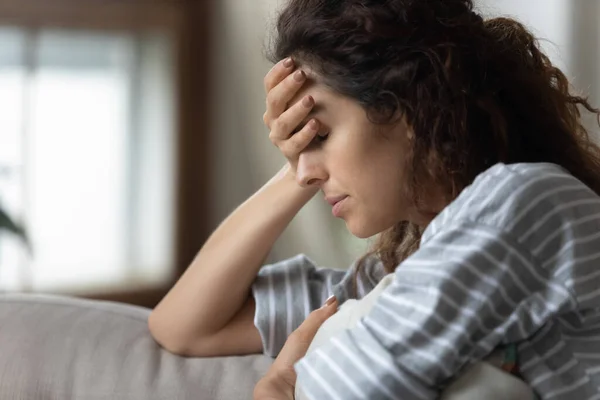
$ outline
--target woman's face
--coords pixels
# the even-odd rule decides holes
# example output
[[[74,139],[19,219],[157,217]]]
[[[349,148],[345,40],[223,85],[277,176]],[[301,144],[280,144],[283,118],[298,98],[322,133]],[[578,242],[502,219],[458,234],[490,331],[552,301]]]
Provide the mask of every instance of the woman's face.
[[[405,174],[405,163],[409,150],[409,137],[411,133],[404,121],[392,126],[375,125],[368,120],[366,112],[356,101],[333,92],[323,85],[315,82],[307,70],[308,81],[292,100],[290,105],[300,100],[307,95],[311,95],[315,101],[313,117],[319,121],[321,128],[319,132],[320,136],[328,135],[325,140],[316,140],[300,154],[297,170],[297,180],[302,185],[318,185],[330,203],[343,199],[332,207],[332,211],[336,217],[342,218],[350,232],[357,237],[366,238],[381,232],[404,220],[416,222],[416,215],[410,199],[406,198],[404,187],[407,180]]]

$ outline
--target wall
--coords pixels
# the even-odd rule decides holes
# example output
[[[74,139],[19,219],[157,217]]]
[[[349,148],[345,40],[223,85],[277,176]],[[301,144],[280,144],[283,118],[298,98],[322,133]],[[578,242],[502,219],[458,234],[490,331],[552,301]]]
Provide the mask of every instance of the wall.
[[[600,0],[592,0],[576,1],[570,0],[478,0],[478,9],[485,15],[492,16],[506,15],[515,18],[526,24],[540,40],[543,48],[552,60],[568,77],[577,91],[588,95],[593,104],[600,105],[600,28],[597,21],[600,17]],[[593,116],[586,115],[586,124],[597,139],[600,138],[598,125]]]

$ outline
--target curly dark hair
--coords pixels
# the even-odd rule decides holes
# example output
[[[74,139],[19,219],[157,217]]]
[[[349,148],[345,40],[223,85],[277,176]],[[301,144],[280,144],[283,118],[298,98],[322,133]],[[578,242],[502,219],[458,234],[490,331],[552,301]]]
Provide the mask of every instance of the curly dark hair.
[[[366,110],[370,120],[378,124],[392,123],[403,116],[414,132],[410,159],[406,166],[410,182],[409,192],[418,208],[423,202],[425,188],[432,184],[440,188],[446,200],[451,201],[482,172],[497,163],[548,162],[560,165],[600,195],[600,148],[593,143],[581,121],[580,110],[586,109],[600,117],[600,110],[593,108],[585,97],[571,94],[568,80],[540,49],[538,41],[524,25],[510,18],[484,19],[474,11],[472,0],[291,0],[279,15],[269,58],[274,62],[292,56],[297,65],[305,65],[314,70],[328,87],[355,100]],[[392,272],[400,262],[417,249],[423,228],[405,221],[382,233],[376,245],[365,257],[375,254],[381,259],[387,271]]]

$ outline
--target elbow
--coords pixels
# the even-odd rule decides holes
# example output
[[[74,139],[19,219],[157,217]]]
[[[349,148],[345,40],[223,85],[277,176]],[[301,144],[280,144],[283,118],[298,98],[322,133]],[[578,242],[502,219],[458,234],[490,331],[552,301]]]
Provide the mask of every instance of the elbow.
[[[189,336],[181,335],[171,323],[162,319],[160,315],[153,311],[149,316],[147,321],[149,332],[156,343],[162,348],[172,354],[183,357],[209,357],[214,356],[209,347],[199,345],[203,343],[208,343],[208,339],[201,335],[199,335],[192,340]]]
[[[162,319],[163,318],[154,311],[149,315],[147,323],[150,334],[154,340],[160,347],[173,354],[180,356],[189,356],[189,347],[185,340],[183,340],[177,336],[172,327]]]

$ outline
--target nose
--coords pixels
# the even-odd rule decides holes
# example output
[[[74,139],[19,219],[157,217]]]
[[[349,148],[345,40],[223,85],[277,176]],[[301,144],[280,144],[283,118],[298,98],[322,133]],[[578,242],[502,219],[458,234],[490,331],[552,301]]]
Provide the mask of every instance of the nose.
[[[299,185],[303,187],[316,186],[320,186],[329,178],[324,164],[319,154],[310,152],[302,152],[299,157],[296,173],[296,179]]]

